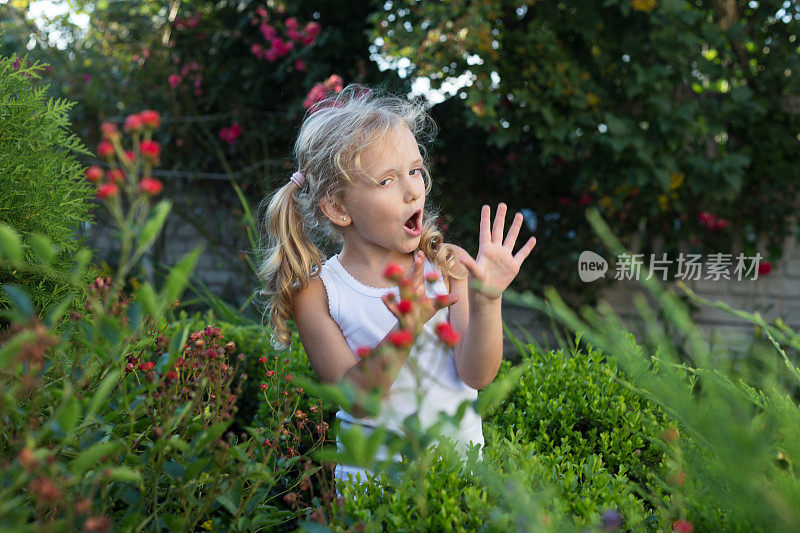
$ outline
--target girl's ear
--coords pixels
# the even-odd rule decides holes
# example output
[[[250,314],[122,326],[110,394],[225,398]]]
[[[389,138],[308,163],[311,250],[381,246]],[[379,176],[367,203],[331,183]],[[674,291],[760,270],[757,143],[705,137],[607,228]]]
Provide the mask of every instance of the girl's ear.
[[[346,226],[350,224],[350,218],[345,210],[334,201],[328,197],[324,197],[320,202],[320,208],[322,211],[331,222],[339,226]]]

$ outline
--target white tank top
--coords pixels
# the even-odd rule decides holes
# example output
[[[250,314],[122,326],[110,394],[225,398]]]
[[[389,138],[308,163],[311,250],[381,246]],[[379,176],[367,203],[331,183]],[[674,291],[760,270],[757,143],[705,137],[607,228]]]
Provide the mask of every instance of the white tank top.
[[[376,417],[357,418],[340,408],[336,415],[341,421],[341,429],[358,424],[367,434],[380,424],[402,435],[402,421],[408,415],[418,412],[422,427],[427,428],[434,424],[440,411],[454,416],[460,403],[477,400],[477,390],[470,387],[461,380],[456,370],[454,350],[439,342],[435,330],[437,324],[449,320],[449,308],[442,308],[425,325],[396,379],[382,400],[380,414]],[[399,293],[397,286],[384,288],[369,287],[359,282],[348,273],[340,262],[337,254],[323,263],[320,276],[326,288],[330,314],[339,326],[357,362],[356,350],[361,346],[375,348],[398,321],[381,300],[381,296],[389,292]],[[458,428],[448,423],[440,430],[455,442],[462,454],[466,443],[485,445],[480,417],[469,404]],[[426,283],[426,295],[431,298],[447,292],[440,270],[425,258],[424,275],[434,271],[440,278],[435,284]],[[380,448],[375,456],[379,460],[386,460],[386,451]],[[400,461],[403,457],[395,456],[395,460]],[[341,444],[337,437],[338,448]]]

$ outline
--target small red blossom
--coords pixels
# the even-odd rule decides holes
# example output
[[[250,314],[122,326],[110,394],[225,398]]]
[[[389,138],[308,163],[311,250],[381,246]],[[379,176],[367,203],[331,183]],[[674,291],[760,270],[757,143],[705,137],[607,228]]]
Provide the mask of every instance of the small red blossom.
[[[137,133],[141,132],[144,124],[141,118],[138,114],[132,114],[127,116],[123,128],[124,131],[130,133]]]
[[[363,359],[365,357],[371,353],[371,348],[364,346],[362,346],[358,348],[356,354],[358,357]]]
[[[116,185],[112,183],[106,183],[99,186],[96,194],[97,198],[103,200],[109,198],[115,197],[118,193],[118,189]]]
[[[174,371],[170,371],[166,373],[165,378],[168,381],[173,381],[177,379],[177,373]]]
[[[141,371],[146,372],[153,370],[155,366],[154,362],[145,362],[139,364],[138,367]]]
[[[445,307],[450,303],[450,296],[447,294],[440,294],[435,297],[435,307],[438,309]]]
[[[296,71],[302,72],[306,70],[306,66],[304,61],[300,59],[298,59],[294,61],[294,67]]]
[[[107,174],[107,179],[108,183],[115,184],[121,183],[125,181],[125,175],[121,169],[116,167],[109,170]]]
[[[263,383],[259,386],[261,390],[267,390],[269,384]]]
[[[156,129],[160,126],[161,122],[161,118],[160,114],[156,111],[152,110],[144,110],[139,115],[143,123],[144,127],[151,129]]]
[[[758,266],[758,274],[761,275],[766,275],[770,273],[772,269],[772,264],[768,261],[763,261],[765,262],[760,262]]]
[[[132,151],[125,151],[125,158],[128,163],[133,164],[136,160],[136,156],[134,152]]]
[[[140,151],[144,158],[149,161],[153,164],[157,164],[160,154],[161,149],[160,145],[156,141],[148,140],[143,140],[140,145]]]
[[[168,83],[172,89],[175,89],[182,81],[182,77],[176,74],[171,74],[168,78]]]
[[[398,310],[401,314],[408,314],[412,309],[413,305],[411,301],[407,299],[401,299],[399,303],[397,304]]]
[[[119,138],[120,134],[118,128],[116,124],[111,122],[106,122],[101,125],[101,129],[103,138],[109,140]]]
[[[287,374],[285,375],[285,379],[288,383],[289,382],[293,380],[293,376],[291,374]]]
[[[425,277],[426,282],[430,283],[434,283],[438,281],[439,279],[438,275],[434,272],[429,272]]]
[[[268,447],[271,444],[269,439],[265,439],[262,444],[264,447]]]
[[[388,279],[396,282],[400,280],[404,274],[404,270],[402,266],[396,263],[390,263],[384,271],[384,277]]]
[[[453,328],[449,322],[443,322],[437,325],[436,330],[437,335],[442,342],[449,347],[453,347],[457,344],[460,339],[460,334]]]
[[[114,147],[108,140],[103,140],[98,143],[97,154],[100,158],[107,159],[114,155]]]
[[[406,330],[400,330],[391,332],[388,337],[389,342],[394,346],[400,348],[410,346],[414,340],[411,332]]]
[[[104,172],[100,166],[93,165],[85,170],[85,175],[88,181],[93,182],[97,182],[102,180],[104,176]]]
[[[694,527],[692,523],[686,520],[676,520],[672,525],[673,530],[680,533],[693,533]]]
[[[265,375],[269,378],[273,377],[275,373],[275,371],[271,370],[269,371],[267,371]]]
[[[258,362],[261,364],[265,364],[267,360],[267,358],[262,356],[263,357],[260,357]]]
[[[238,122],[234,122],[230,127],[225,127],[220,130],[219,137],[227,142],[232,146],[241,135],[243,130]]]
[[[144,177],[139,183],[138,187],[140,191],[146,194],[153,196],[158,194],[162,191],[163,187],[162,183],[160,181],[150,177]]]

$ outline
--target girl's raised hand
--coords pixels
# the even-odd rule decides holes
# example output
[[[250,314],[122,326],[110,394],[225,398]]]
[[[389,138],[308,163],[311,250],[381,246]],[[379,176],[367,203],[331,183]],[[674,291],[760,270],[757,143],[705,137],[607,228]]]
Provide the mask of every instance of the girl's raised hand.
[[[523,221],[522,213],[516,213],[504,242],[503,235],[507,205],[501,202],[498,206],[494,223],[490,231],[491,210],[489,205],[482,206],[481,214],[479,240],[479,248],[476,260],[469,256],[462,257],[461,261],[470,272],[473,282],[471,286],[490,299],[498,299],[518,273],[521,265],[533,249],[536,243],[536,238],[532,236],[514,256],[512,252]]]
[[[388,294],[382,296],[382,300],[389,310],[398,318],[401,328],[406,329],[411,329],[418,335],[424,325],[443,307],[450,306],[458,301],[458,296],[452,294],[442,295],[433,300],[426,295],[424,273],[424,254],[420,250],[416,256],[410,273],[406,277],[399,265],[390,265],[387,271],[387,278],[398,281],[400,295]],[[394,267],[395,271],[390,272]]]

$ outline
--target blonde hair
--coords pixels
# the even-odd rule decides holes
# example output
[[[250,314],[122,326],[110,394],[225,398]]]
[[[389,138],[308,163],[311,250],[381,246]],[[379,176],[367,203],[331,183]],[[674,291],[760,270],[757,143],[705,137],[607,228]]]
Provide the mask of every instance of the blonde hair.
[[[342,206],[348,187],[368,177],[359,166],[360,155],[368,147],[379,142],[399,124],[407,125],[417,140],[434,138],[436,127],[423,104],[392,95],[378,95],[373,90],[357,85],[350,85],[337,94],[326,99],[311,108],[305,118],[294,146],[294,156],[299,171],[305,176],[306,184],[302,187],[289,180],[261,202],[260,210],[267,203],[263,226],[269,242],[258,251],[264,259],[257,273],[264,286],[257,293],[266,299],[266,310],[272,330],[272,345],[278,349],[285,349],[290,344],[291,336],[285,321],[293,316],[293,295],[308,284],[310,279],[320,273],[323,256],[315,241],[325,241],[341,245],[343,239],[336,226],[329,221],[319,206],[324,197]],[[451,275],[455,262],[455,255],[450,245],[443,242],[442,233],[434,224],[438,211],[425,205],[422,215],[422,231],[418,249],[439,268],[445,277]],[[426,195],[431,191],[431,181],[427,167],[422,165]],[[423,145],[420,152],[426,155]]]

